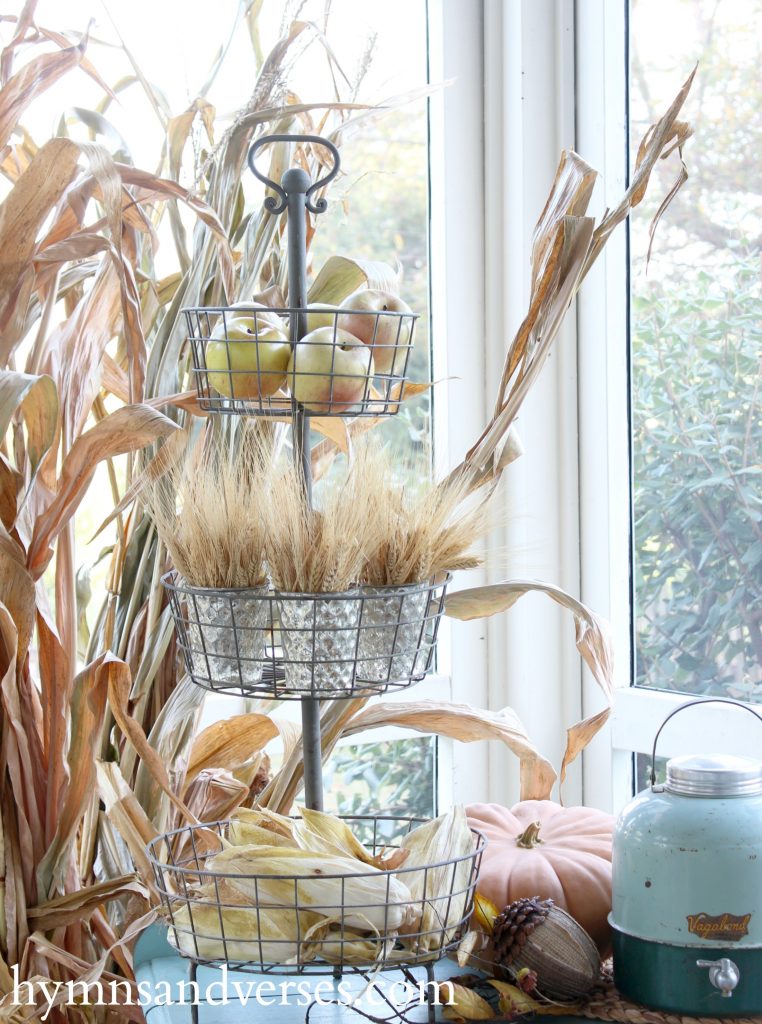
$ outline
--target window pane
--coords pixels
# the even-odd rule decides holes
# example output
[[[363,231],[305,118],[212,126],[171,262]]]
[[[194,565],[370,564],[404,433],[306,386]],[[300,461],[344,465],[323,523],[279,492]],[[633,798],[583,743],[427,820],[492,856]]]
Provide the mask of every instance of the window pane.
[[[436,760],[436,740],[432,737],[416,737],[372,743],[339,746],[327,764],[324,778],[327,809],[339,814],[357,815],[378,814],[423,817],[433,817],[436,806],[435,782]]]
[[[762,544],[760,370],[762,331],[759,318],[762,223],[762,77],[760,71],[762,0],[689,0],[632,0],[630,38],[630,99],[631,161],[646,127],[665,109],[681,80],[698,59],[700,66],[687,113],[697,133],[685,149],[690,178],[659,226],[647,272],[648,227],[658,200],[649,199],[632,223],[631,320],[636,684],[642,686],[762,701]],[[652,197],[665,194],[674,176],[675,165],[659,167],[660,187],[652,189]]]
[[[378,103],[396,95],[399,107],[361,123],[342,140],[342,178],[334,185],[328,210],[321,219],[310,256],[315,272],[332,253],[382,262],[401,269],[400,295],[420,317],[415,327],[415,346],[408,367],[408,376],[417,383],[431,380],[429,313],[428,205],[428,110],[425,98],[403,103],[400,98],[421,91],[428,82],[426,12],[425,0],[396,0],[386,6],[383,17],[369,18],[362,5],[348,4],[336,22],[350,54],[362,32],[373,35],[372,57],[363,86],[363,97]],[[425,459],[431,451],[431,392],[427,392],[403,404],[399,413],[374,429],[401,454],[417,452]],[[400,33],[397,26],[404,21],[405,31]],[[394,68],[394,77],[389,79],[389,68]]]

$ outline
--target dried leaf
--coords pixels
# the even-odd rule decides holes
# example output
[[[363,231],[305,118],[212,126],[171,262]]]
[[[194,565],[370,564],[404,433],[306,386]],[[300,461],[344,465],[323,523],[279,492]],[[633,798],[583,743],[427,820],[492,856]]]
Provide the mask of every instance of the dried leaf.
[[[81,42],[74,46],[69,46],[57,52],[45,54],[33,58],[24,65],[18,73],[5,83],[0,94],[0,148],[4,147],[26,108],[35,97],[50,87],[69,70],[82,62],[86,46],[86,39],[82,38]]]
[[[129,713],[128,709],[130,686],[130,679],[127,666],[120,662],[116,669],[108,678],[108,699],[110,708],[119,727],[128,739],[157,783],[185,820],[192,824],[198,824],[196,819],[172,789],[165,765],[155,750],[149,743],[141,726]],[[107,653],[106,660],[110,657]]]
[[[458,619],[467,620],[488,616],[510,609],[522,595],[533,591],[542,592],[573,613],[575,620],[577,647],[606,698],[607,706],[604,710],[581,721],[567,731],[567,743],[559,780],[564,781],[567,767],[585,747],[608,719],[613,705],[613,660],[608,624],[580,602],[557,587],[535,581],[517,580],[448,594],[445,600],[445,614]]]
[[[97,775],[97,791],[104,804],[106,814],[129,849],[130,855],[141,877],[145,881],[153,878],[153,870],[147,857],[146,845],[159,835],[126,783],[117,764],[110,762],[97,761],[96,765]]]
[[[519,757],[521,766],[521,799],[548,799],[556,779],[556,774],[549,762],[543,758],[532,744],[520,720],[512,709],[506,708],[498,712],[476,709],[468,705],[442,703],[433,701],[380,703],[359,712],[343,730],[343,735],[351,735],[369,729],[392,725],[444,736],[464,743],[488,740],[500,740]]]
[[[499,1003],[500,1011],[508,1017],[524,1014],[535,1014],[568,1016],[573,1014],[580,1009],[580,1004],[550,1004],[546,1002],[541,1002],[533,998],[521,989],[515,985],[495,979],[486,979],[487,983],[497,990],[499,994]]]
[[[492,1008],[486,1000],[471,989],[452,981],[439,983],[438,1000],[444,1006],[443,1015],[444,1019],[458,1022],[474,1020],[494,1020],[496,1015]]]
[[[52,899],[29,909],[28,915],[33,926],[42,931],[48,931],[86,920],[106,902],[130,895],[138,895],[147,900],[150,891],[140,880],[138,875],[133,873],[104,881]]]
[[[279,734],[278,724],[266,714],[251,713],[236,716],[214,723],[198,735],[194,741],[186,776],[186,785],[205,768],[218,768],[235,769],[247,762],[256,753],[260,751]]]
[[[160,413],[144,405],[121,407],[76,439],[62,465],[58,490],[53,500],[43,514],[38,517],[29,551],[29,568],[35,578],[42,574],[52,555],[51,546],[80,503],[94,474],[98,462],[122,453],[136,450],[179,429],[177,425]]]
[[[38,376],[10,371],[0,371],[0,438],[4,436],[17,409],[19,409],[27,427],[26,453],[28,458],[30,474],[29,485],[31,487],[41,462],[51,447],[55,438],[58,424],[58,394],[53,380],[47,375]]]
[[[500,911],[490,899],[477,890],[474,900],[474,920],[487,934],[491,934],[495,920]]]
[[[312,283],[308,293],[308,302],[326,305],[339,305],[355,291],[362,286],[399,293],[399,274],[385,263],[364,260],[334,255],[327,260]]]
[[[58,820],[54,839],[37,869],[39,892],[50,895],[52,885],[64,880],[58,876],[65,868],[65,862],[70,852],[70,841],[80,824],[95,785],[96,775],[95,761],[100,729],[105,715],[110,676],[114,671],[127,670],[127,666],[109,655],[102,655],[98,660],[85,668],[75,679],[71,696],[71,737],[68,755],[68,780]]]
[[[0,271],[0,363],[5,367],[23,333],[27,302],[33,285],[34,273],[31,261],[39,229],[73,178],[79,157],[79,148],[67,139],[49,140],[35,155],[29,167],[19,179],[0,207],[0,250],[3,254]]]

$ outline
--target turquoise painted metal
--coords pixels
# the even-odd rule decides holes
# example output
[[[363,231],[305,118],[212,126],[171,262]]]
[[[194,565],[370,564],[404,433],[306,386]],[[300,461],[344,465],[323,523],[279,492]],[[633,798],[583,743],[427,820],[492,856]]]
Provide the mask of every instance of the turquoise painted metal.
[[[724,1017],[762,1014],[762,761],[719,755],[674,758],[668,762],[666,784],[657,787],[652,771],[651,787],[633,800],[620,815],[613,837],[611,925],[614,931],[614,979],[621,994],[649,1006],[678,1013]],[[716,700],[690,701],[676,711]]]

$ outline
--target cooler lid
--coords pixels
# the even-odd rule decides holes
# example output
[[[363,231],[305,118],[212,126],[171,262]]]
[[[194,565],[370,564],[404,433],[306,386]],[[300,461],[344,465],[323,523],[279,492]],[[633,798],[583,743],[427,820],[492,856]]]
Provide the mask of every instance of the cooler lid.
[[[665,788],[668,792],[689,796],[714,797],[746,796],[762,794],[762,762],[749,758],[721,754],[708,756],[692,755],[673,758],[667,762]]]

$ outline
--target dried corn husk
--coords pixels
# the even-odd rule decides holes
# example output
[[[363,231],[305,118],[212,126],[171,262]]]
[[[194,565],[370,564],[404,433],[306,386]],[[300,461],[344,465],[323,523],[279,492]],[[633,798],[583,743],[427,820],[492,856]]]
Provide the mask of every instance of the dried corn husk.
[[[343,934],[340,929],[331,928],[320,943],[319,956],[329,963],[370,965],[377,961],[388,959],[395,944],[396,937],[387,937],[369,938],[367,934],[350,929],[344,929]]]
[[[256,823],[237,819],[231,820],[228,830],[228,841],[235,846],[262,845],[276,846],[286,848],[297,848],[292,838],[283,836]]]
[[[236,779],[231,772],[218,768],[204,768],[192,780],[183,794],[184,802],[199,821],[217,821],[223,818],[248,795],[249,786]]]
[[[204,959],[246,962],[279,963],[305,962],[314,959],[319,949],[320,941],[329,929],[329,922],[322,916],[311,912],[284,908],[221,906],[201,901],[184,905],[173,912],[168,933],[169,942],[181,952],[187,955]]]
[[[382,870],[395,870],[407,860],[408,851],[404,849],[384,849],[378,854],[371,853],[356,837],[346,822],[330,814],[300,806],[299,810],[302,820],[294,825],[294,837],[299,847],[304,850],[334,856],[351,857],[363,863]]]
[[[274,833],[285,838],[293,839],[293,831],[294,823],[293,819],[278,813],[266,807],[248,808],[239,807],[233,816],[234,820],[259,826],[270,833]]]
[[[393,875],[379,871],[352,858],[333,856],[277,846],[250,846],[231,846],[207,860],[207,870],[225,874],[230,885],[260,906],[290,907],[298,900],[299,906],[321,911],[327,916],[334,916],[339,908],[344,908],[341,920],[344,927],[376,931],[384,934],[416,930],[420,909],[413,905],[410,890]]]
[[[468,855],[474,850],[474,837],[468,825],[464,809],[458,805],[436,819],[415,829],[404,838],[403,843],[409,854],[402,877],[408,886],[413,899],[422,905],[422,916],[415,930],[423,934],[407,939],[407,945],[416,955],[437,949],[454,940],[459,923],[465,915],[470,894],[467,890],[470,883],[473,864]],[[460,857],[467,858],[455,864],[447,862],[440,867],[428,867],[444,861],[451,861]],[[419,866],[428,870],[414,871],[407,870]]]

